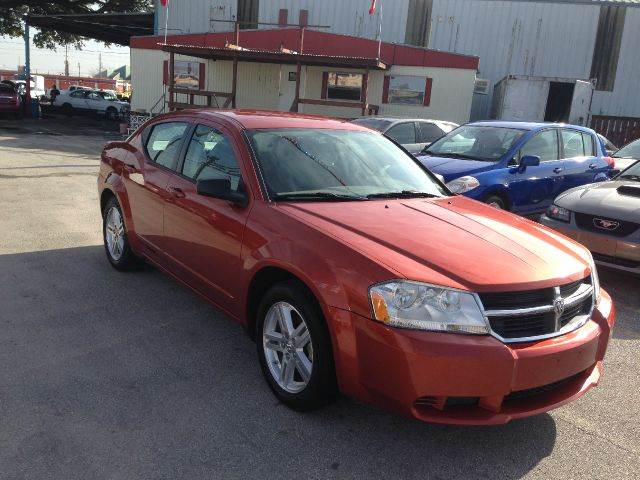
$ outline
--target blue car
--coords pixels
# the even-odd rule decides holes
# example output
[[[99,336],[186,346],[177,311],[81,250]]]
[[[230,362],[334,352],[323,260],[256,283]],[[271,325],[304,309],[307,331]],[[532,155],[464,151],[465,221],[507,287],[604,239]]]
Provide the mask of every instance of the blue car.
[[[439,174],[452,191],[522,215],[532,215],[544,212],[559,194],[573,187],[609,179],[613,161],[607,156],[603,145],[594,131],[584,127],[562,124],[491,121],[483,121],[460,126],[426,148],[417,158],[434,173]]]

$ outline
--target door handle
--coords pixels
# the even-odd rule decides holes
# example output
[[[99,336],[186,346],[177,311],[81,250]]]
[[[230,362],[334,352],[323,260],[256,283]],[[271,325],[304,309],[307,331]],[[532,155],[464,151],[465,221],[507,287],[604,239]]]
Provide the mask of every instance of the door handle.
[[[560,173],[564,170],[563,169],[562,167],[557,167],[553,169],[553,172],[556,173]]]
[[[168,187],[168,189],[172,197],[177,198],[182,198],[186,197],[184,192],[181,188],[177,187]]]
[[[589,165],[590,170],[591,169],[595,169],[597,166],[597,165],[592,163],[592,164]]]

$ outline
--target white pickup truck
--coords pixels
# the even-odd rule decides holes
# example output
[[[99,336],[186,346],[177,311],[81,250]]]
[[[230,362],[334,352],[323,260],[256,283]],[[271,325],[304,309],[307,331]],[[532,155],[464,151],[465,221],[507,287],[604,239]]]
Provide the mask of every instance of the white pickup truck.
[[[72,91],[63,91],[56,97],[54,105],[61,107],[64,113],[71,115],[82,112],[92,111],[108,119],[115,120],[123,117],[129,114],[130,108],[130,103],[119,101],[115,96],[107,92],[85,89],[77,89]]]

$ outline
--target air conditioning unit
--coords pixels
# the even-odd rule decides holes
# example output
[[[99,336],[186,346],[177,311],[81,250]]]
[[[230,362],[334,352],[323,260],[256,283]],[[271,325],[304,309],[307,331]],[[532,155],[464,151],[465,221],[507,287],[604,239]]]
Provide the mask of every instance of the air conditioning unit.
[[[489,80],[485,79],[477,78],[475,80],[474,89],[474,93],[476,94],[480,94],[487,95],[489,92]]]

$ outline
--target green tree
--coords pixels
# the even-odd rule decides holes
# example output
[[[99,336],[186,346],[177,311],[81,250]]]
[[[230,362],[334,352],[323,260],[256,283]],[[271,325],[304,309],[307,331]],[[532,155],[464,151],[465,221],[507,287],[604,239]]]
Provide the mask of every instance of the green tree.
[[[25,14],[38,15],[49,15],[74,14],[128,12],[141,12],[152,11],[154,0],[60,0],[52,1],[30,0],[1,0],[0,5],[0,35],[6,35],[12,37],[21,37],[23,33],[23,18]],[[45,29],[41,29],[34,37],[34,44],[39,47],[54,49],[56,45],[73,45],[78,47],[82,46],[82,38],[68,33]]]

